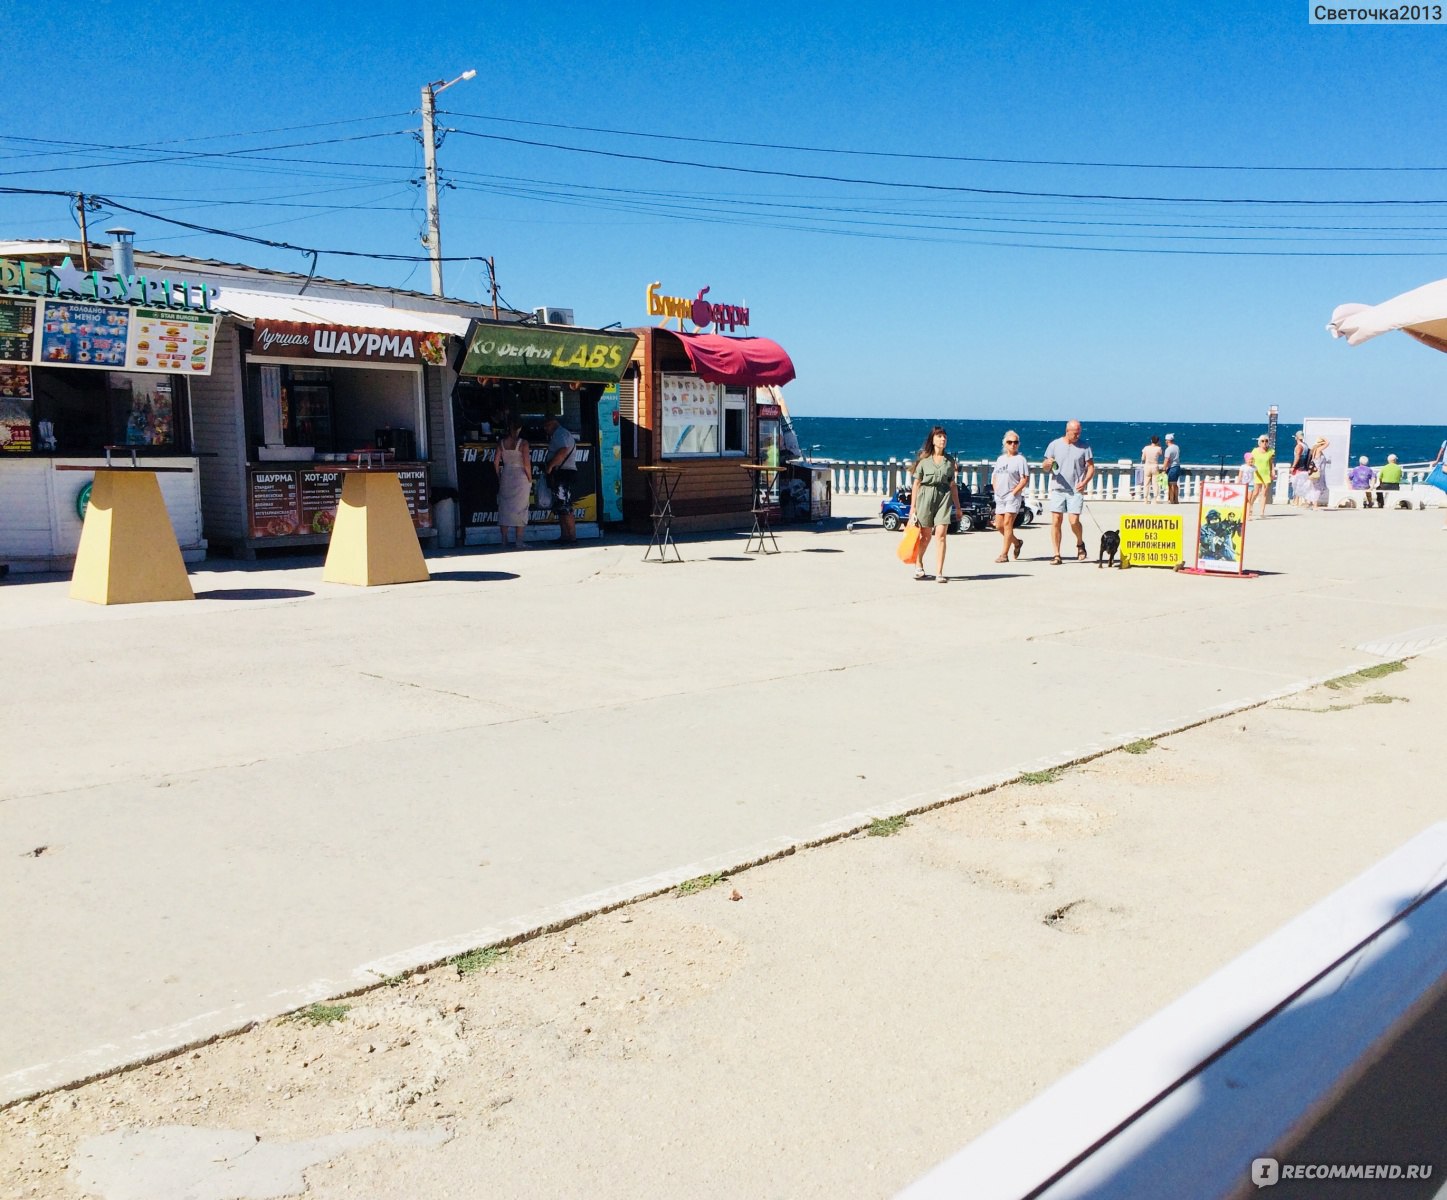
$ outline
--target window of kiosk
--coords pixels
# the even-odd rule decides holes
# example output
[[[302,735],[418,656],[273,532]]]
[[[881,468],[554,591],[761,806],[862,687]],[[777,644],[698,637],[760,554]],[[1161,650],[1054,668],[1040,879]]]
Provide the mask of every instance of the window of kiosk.
[[[723,449],[725,454],[747,454],[749,450],[747,413],[748,409],[748,388],[728,386],[723,389]]]
[[[103,453],[106,446],[142,447],[161,452],[186,451],[190,445],[186,383],[185,377],[157,374],[35,367],[33,373],[35,428],[42,432],[35,439],[35,450],[51,450],[63,454],[94,456]]]
[[[394,369],[344,366],[315,367],[248,361],[246,374],[248,406],[255,443],[310,448],[322,454],[345,453],[371,447],[389,448],[405,459],[425,458],[427,451],[425,413],[420,370],[413,368]]]
[[[748,453],[748,390],[709,383],[693,375],[663,373],[660,378],[662,454],[666,458],[707,457],[742,455]]]

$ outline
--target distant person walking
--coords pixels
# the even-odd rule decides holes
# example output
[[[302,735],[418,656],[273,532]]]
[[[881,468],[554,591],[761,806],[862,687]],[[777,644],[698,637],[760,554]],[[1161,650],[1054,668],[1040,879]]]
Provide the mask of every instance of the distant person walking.
[[[1181,451],[1175,441],[1173,433],[1166,433],[1162,462],[1167,485],[1167,501],[1171,504],[1179,504],[1179,480],[1181,472]]]
[[[1276,454],[1270,446],[1270,437],[1264,434],[1257,439],[1257,446],[1251,455],[1253,466],[1253,489],[1247,507],[1260,500],[1260,516],[1264,518],[1272,486],[1274,486]]]
[[[1027,460],[1020,452],[1020,437],[1014,430],[1005,432],[1002,443],[1003,451],[994,464],[991,479],[994,494],[995,524],[1003,539],[1003,548],[995,563],[1006,563],[1013,549],[1013,557],[1018,560],[1024,542],[1014,532],[1015,523],[1024,505],[1023,494],[1029,483],[1029,468]]]
[[[1149,443],[1142,449],[1142,501],[1151,502],[1156,501],[1157,480],[1162,454],[1159,435],[1152,435]]]
[[[1306,443],[1304,431],[1297,431],[1294,436],[1294,445],[1290,480],[1291,504],[1300,507],[1308,504],[1310,491],[1311,449]]]
[[[947,452],[948,437],[943,427],[937,425],[932,427],[917,458],[913,474],[909,520],[920,527],[917,566],[914,579],[925,579],[925,552],[932,538],[937,544],[936,583],[948,582],[944,572],[947,536],[951,522],[962,511],[956,476],[956,459]]]
[[[1363,508],[1368,509],[1373,508],[1373,497],[1372,493],[1376,482],[1376,472],[1370,467],[1368,456],[1363,455],[1358,458],[1358,463],[1348,474],[1348,480],[1353,490],[1363,492]],[[1377,492],[1378,501],[1380,505],[1381,492]]]
[[[1378,474],[1377,487],[1377,497],[1379,510],[1385,507],[1385,492],[1399,492],[1404,472],[1395,454],[1388,454],[1386,463]],[[1442,459],[1440,451],[1438,460]]]
[[[1248,489],[1248,509],[1254,496],[1252,490],[1255,478],[1255,470],[1253,452],[1249,451],[1244,454],[1242,463],[1238,470],[1237,483]]]
[[[577,437],[563,425],[557,416],[549,414],[544,423],[544,428],[549,437],[548,454],[544,469],[552,495],[552,508],[559,520],[561,542],[568,544],[576,542],[575,516],[572,508],[577,479],[576,458]]]
[[[494,460],[498,478],[498,520],[502,546],[508,545],[508,530],[512,530],[514,547],[521,549],[525,547],[525,532],[529,515],[529,500],[532,486],[530,445],[522,435],[522,421],[516,417],[509,417],[506,434],[500,441]]]
[[[1308,508],[1319,509],[1327,507],[1329,502],[1329,490],[1327,482],[1327,471],[1331,461],[1329,450],[1330,444],[1328,438],[1320,437],[1312,445],[1308,480],[1309,488]]]
[[[1064,435],[1052,441],[1047,448],[1042,467],[1051,474],[1047,503],[1051,514],[1052,565],[1062,564],[1061,549],[1062,527],[1065,516],[1069,515],[1071,529],[1077,541],[1077,561],[1087,561],[1088,555],[1084,542],[1080,516],[1084,509],[1085,491],[1096,471],[1091,448],[1082,437],[1082,425],[1077,419],[1067,423]]]

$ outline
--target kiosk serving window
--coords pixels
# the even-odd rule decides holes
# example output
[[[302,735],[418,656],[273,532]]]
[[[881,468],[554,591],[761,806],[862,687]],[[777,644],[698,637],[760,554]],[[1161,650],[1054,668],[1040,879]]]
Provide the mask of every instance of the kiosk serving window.
[[[660,380],[662,449],[664,457],[715,456],[748,453],[747,417],[748,388],[729,387],[707,382],[694,375],[664,373]]]
[[[34,417],[38,433],[33,446],[38,451],[52,450],[63,454],[98,455],[107,446],[134,446],[175,451],[189,448],[185,378],[172,375],[37,367],[33,369]]]

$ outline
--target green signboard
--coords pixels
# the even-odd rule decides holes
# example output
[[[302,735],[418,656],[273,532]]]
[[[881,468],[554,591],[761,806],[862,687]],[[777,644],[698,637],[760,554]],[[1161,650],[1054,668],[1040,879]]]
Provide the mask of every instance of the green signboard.
[[[476,325],[473,329],[459,374],[487,378],[517,378],[581,382],[618,383],[638,341],[635,334],[603,333],[589,330],[565,331],[524,326]]]

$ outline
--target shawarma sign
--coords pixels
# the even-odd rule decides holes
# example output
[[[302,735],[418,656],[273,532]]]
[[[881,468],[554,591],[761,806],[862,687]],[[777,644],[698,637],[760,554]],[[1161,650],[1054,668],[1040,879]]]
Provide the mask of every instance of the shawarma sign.
[[[443,333],[311,324],[258,319],[255,324],[251,357],[256,358],[351,360],[436,365],[445,365],[447,335]]]

